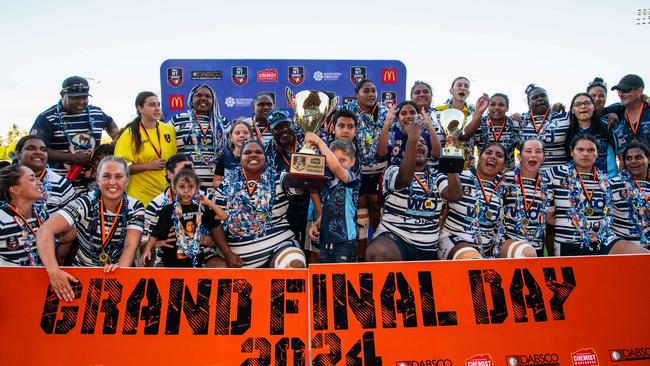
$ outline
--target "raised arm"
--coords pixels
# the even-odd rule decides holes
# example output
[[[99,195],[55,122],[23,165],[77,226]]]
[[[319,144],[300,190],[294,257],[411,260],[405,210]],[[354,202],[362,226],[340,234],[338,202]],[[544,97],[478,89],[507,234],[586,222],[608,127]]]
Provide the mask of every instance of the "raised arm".
[[[70,227],[67,221],[62,215],[56,213],[42,224],[36,234],[36,242],[39,255],[49,276],[51,285],[58,298],[69,302],[75,299],[74,292],[70,282],[78,283],[77,279],[68,273],[60,269],[55,253],[55,247],[54,240],[55,236],[62,233]]]

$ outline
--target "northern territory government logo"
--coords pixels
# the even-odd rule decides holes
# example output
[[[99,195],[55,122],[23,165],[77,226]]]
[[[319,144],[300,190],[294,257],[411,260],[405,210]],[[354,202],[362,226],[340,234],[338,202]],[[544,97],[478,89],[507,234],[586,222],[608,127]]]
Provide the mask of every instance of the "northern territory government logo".
[[[232,67],[232,82],[236,85],[240,87],[244,85],[248,82],[248,67],[238,66],[234,66],[236,67]]]
[[[288,69],[288,81],[292,84],[296,86],[297,86],[303,83],[305,79],[304,68],[303,66],[289,66]]]
[[[167,68],[167,81],[169,85],[175,88],[183,84],[183,68],[181,67],[169,67],[171,68]]]

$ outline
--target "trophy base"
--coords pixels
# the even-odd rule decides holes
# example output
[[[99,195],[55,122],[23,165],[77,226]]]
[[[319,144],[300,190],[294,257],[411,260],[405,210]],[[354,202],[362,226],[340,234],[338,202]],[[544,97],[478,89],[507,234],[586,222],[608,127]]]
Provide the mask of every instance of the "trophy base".
[[[327,180],[325,173],[326,160],[325,156],[316,154],[305,153],[301,151],[301,152],[291,154],[291,163],[286,183],[288,187],[299,189],[319,190],[323,188]]]
[[[438,162],[437,170],[443,173],[461,173],[464,169],[465,160],[463,156],[453,155],[442,155]]]
[[[325,185],[328,179],[326,176],[310,175],[306,174],[294,173],[289,172],[286,176],[285,180],[287,187],[303,190],[316,190],[320,191]]]

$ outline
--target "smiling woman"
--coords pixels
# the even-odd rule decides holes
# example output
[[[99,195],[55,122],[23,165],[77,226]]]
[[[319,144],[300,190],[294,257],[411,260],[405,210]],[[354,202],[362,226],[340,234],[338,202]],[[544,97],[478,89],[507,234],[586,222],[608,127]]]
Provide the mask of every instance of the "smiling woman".
[[[165,161],[176,153],[176,137],[174,128],[159,121],[161,117],[160,101],[154,93],[145,91],[138,94],[135,101],[137,117],[124,128],[117,139],[115,149],[115,155],[123,158],[130,163],[129,172],[132,177],[127,188],[127,193],[146,205],[165,189],[167,182],[165,176]]]
[[[140,241],[143,228],[144,209],[142,204],[124,193],[129,179],[126,162],[121,158],[110,156],[103,159],[99,164],[97,170],[98,190],[80,196],[45,222],[37,234],[37,242],[38,250],[57,296],[68,301],[73,300],[73,293],[69,281],[77,282],[72,276],[60,269],[54,256],[54,236],[65,231],[70,227],[75,227],[79,245],[79,249],[72,263],[76,266],[103,266],[106,272],[114,271],[117,267],[129,267],[133,265],[136,250]]]

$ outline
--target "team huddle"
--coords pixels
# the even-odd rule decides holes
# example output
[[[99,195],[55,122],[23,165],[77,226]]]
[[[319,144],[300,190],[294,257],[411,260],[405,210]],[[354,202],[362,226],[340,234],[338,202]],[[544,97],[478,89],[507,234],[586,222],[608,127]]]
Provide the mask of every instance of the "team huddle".
[[[335,109],[318,132],[301,131],[290,111],[276,108],[272,95],[260,92],[253,100],[253,116],[229,121],[221,115],[216,92],[207,84],[196,85],[188,94],[189,109],[163,122],[158,95],[144,91],[135,98],[137,117],[122,129],[99,108],[88,104],[89,86],[85,79],[73,76],[64,81],[58,102],[38,116],[29,135],[17,142],[14,162],[0,170],[0,265],[45,266],[58,297],[68,300],[74,298],[69,282],[76,280],[58,266],[103,266],[106,272],[135,265],[165,267],[244,267],[301,268],[313,262],[401,261],[647,253],[650,246],[650,180],[647,173],[650,154],[650,100],[643,94],[644,82],[638,75],[627,75],[611,89],[617,91],[621,102],[605,106],[608,86],[598,77],[566,105],[550,103],[546,90],[531,83],[526,89],[529,110],[510,114],[507,94],[481,95],[474,106],[468,103],[471,82],[463,76],[453,80],[447,102],[432,107],[432,87],[418,80],[411,89],[410,99],[389,107],[377,101],[377,91],[372,80],[360,80],[355,87],[355,100]],[[327,179],[322,189],[298,189],[289,183],[291,155],[305,145],[325,156]],[[465,168],[461,173],[443,173],[439,167],[441,156],[450,145],[462,148]],[[441,114],[455,108],[467,121],[466,127],[451,137],[440,125]],[[103,130],[114,140],[109,144],[100,144]]]

